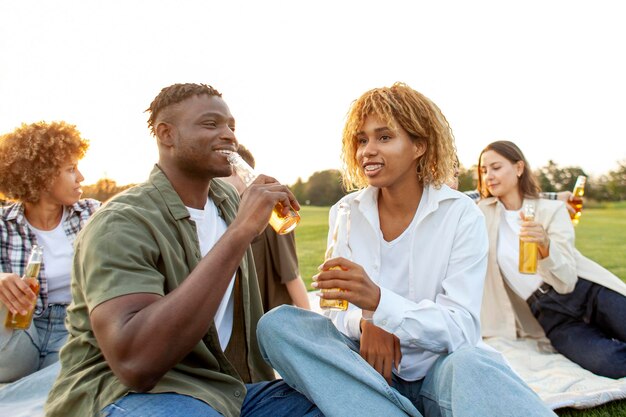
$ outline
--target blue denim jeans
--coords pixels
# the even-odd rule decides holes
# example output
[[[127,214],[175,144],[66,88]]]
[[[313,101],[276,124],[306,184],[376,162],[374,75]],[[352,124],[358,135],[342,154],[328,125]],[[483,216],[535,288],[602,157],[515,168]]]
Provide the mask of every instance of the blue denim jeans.
[[[327,416],[355,415],[360,417],[425,416],[429,417],[444,416],[484,417],[491,416],[556,416],[525,383],[505,364],[497,353],[471,347],[463,348],[453,353],[441,356],[430,369],[424,379],[417,381],[404,381],[397,377],[393,378],[393,387],[362,358],[358,351],[359,344],[340,333],[328,318],[315,313],[290,306],[282,306],[274,309],[262,317],[256,330],[263,356],[281,375],[287,383],[308,397]]]
[[[101,417],[138,417],[142,416],[159,417],[218,417],[223,415],[204,402],[189,396],[173,393],[144,394],[136,393],[131,393],[104,408],[101,412]],[[316,417],[324,415],[302,395],[290,387],[281,380],[275,381],[246,384],[247,394],[244,400],[241,412],[241,417]]]
[[[17,381],[0,388],[0,416],[44,416],[44,406],[50,390],[60,371],[61,366],[58,361],[53,364],[22,378]]]
[[[66,309],[66,305],[50,305],[41,316],[34,319],[30,327],[25,330],[15,330],[7,334],[5,339],[0,341],[0,382],[10,382],[14,381],[50,365],[58,360],[58,354],[60,349],[66,341],[68,333],[64,324]]]
[[[559,294],[553,289],[538,297],[531,296],[528,301],[529,306],[554,347],[557,351],[582,367],[598,375],[613,378],[621,378],[626,376],[626,319],[626,297],[607,288],[584,279],[579,278],[574,290],[567,294]]]

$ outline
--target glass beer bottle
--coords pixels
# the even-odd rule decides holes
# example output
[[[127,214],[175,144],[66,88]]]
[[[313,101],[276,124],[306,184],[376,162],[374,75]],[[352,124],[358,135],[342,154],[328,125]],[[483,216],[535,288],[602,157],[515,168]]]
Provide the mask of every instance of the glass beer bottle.
[[[31,251],[28,263],[24,274],[22,278],[29,286],[36,296],[30,308],[25,315],[20,314],[18,313],[14,314],[9,311],[6,317],[5,324],[5,328],[16,329],[28,329],[31,323],[36,303],[40,288],[38,277],[41,265],[43,254],[41,246],[34,245]]]
[[[584,190],[586,182],[586,177],[581,175],[577,177],[577,178],[571,199],[567,203],[574,208],[574,213],[570,212],[570,216],[574,225],[578,225],[582,212],[583,202],[582,198],[584,195]]]
[[[519,272],[526,274],[535,274],[537,270],[538,246],[536,242],[526,242],[519,239]],[[535,208],[533,204],[526,204],[523,209],[524,221],[534,221],[535,217]]]
[[[350,214],[350,206],[346,203],[341,203],[338,208],[336,221],[334,227],[331,242],[325,254],[325,259],[340,257],[351,260],[352,254],[349,244]],[[349,303],[345,300],[335,300],[320,298],[320,308],[343,311],[347,310]],[[334,287],[333,289],[322,289],[321,292],[342,290]],[[334,267],[330,269],[340,269],[340,267]]]
[[[269,223],[274,230],[279,234],[287,234],[294,230],[300,220],[300,215],[291,207],[289,207],[289,211],[286,215],[282,215],[283,207],[282,203],[277,203],[271,214]],[[236,173],[247,187],[259,176],[254,170],[239,154],[233,152],[227,155],[227,158],[229,162],[233,167]]]

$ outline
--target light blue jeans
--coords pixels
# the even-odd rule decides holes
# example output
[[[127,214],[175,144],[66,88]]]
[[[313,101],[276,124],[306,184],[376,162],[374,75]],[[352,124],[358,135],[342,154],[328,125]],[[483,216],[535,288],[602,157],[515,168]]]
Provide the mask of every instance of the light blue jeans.
[[[100,413],[101,417],[139,417],[143,416],[158,417],[218,417],[223,415],[204,402],[189,396],[173,393],[145,394],[131,393],[106,407]],[[322,413],[301,394],[294,390],[281,380],[256,383],[246,385],[247,391],[240,414],[243,417],[323,417]]]
[[[49,366],[20,379],[13,383],[7,385],[0,388],[0,416],[44,416],[44,406],[50,390],[60,371],[61,366],[59,362],[55,362]]]
[[[15,381],[38,370],[46,367],[58,361],[58,354],[60,349],[66,341],[68,334],[64,324],[66,309],[66,305],[50,305],[41,316],[34,319],[30,327],[25,330],[15,330],[0,339],[0,382],[10,382]]]
[[[440,357],[431,368],[423,380],[410,382],[394,377],[392,388],[359,354],[359,343],[346,337],[338,331],[329,319],[316,313],[289,306],[280,306],[265,314],[258,323],[257,334],[262,354],[268,363],[276,369],[286,382],[309,398],[328,417],[351,415],[379,417],[412,416],[515,417],[556,416],[543,402],[501,359],[498,354],[476,348],[468,347]]]

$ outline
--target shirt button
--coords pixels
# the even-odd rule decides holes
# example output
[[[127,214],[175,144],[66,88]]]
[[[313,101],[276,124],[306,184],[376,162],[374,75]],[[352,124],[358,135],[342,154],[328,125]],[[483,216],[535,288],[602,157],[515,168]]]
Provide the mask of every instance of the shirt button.
[[[387,320],[382,320],[381,323],[383,325],[387,325]]]
[[[234,396],[238,398],[239,397],[241,396],[241,391],[237,390],[234,392]]]

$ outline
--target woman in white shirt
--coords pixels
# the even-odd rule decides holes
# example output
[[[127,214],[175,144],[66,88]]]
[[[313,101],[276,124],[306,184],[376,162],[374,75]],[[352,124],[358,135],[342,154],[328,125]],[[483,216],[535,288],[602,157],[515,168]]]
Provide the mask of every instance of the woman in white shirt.
[[[15,202],[0,209],[0,308],[1,312],[24,313],[36,302],[33,322],[27,330],[9,330],[4,327],[4,313],[0,315],[0,382],[10,382],[50,365],[58,360],[58,353],[68,334],[64,324],[66,308],[71,301],[70,276],[74,240],[88,219],[100,205],[96,200],[79,200],[82,192],[79,184],[84,179],[76,164],[85,154],[88,144],[75,127],[64,122],[25,124],[0,138],[0,192]],[[40,289],[38,297],[21,278],[33,245],[43,246],[43,261],[38,278]]]
[[[584,257],[575,249],[573,225],[563,202],[539,199],[539,186],[522,152],[513,142],[498,141],[490,144],[481,152],[478,170],[478,185],[483,199],[478,203],[486,218],[490,243],[489,261],[482,312],[483,333],[484,337],[499,336],[513,338],[524,336],[538,338],[547,336],[556,350],[583,367],[599,375],[615,378],[626,377],[626,284],[605,269]],[[519,239],[538,244],[538,267],[536,274],[523,274],[519,272]],[[522,221],[521,210],[525,204],[534,205],[535,221]]]
[[[349,204],[351,215],[349,241],[353,259],[335,258],[323,263],[313,285],[320,289],[342,288],[320,294],[324,299],[346,299],[350,304],[349,311],[333,314],[333,322],[321,316],[288,307],[275,308],[261,319],[258,330],[260,346],[265,357],[287,382],[312,400],[328,416],[351,414],[365,416],[419,415],[533,416],[554,415],[540,400],[504,363],[498,354],[481,345],[479,317],[488,247],[484,219],[471,199],[445,185],[453,173],[456,156],[453,136],[445,117],[434,103],[405,84],[397,83],[392,86],[370,90],[354,102],[349,112],[343,136],[344,182],[348,189],[359,189],[338,202],[330,211],[330,231],[334,225],[339,204]]]

